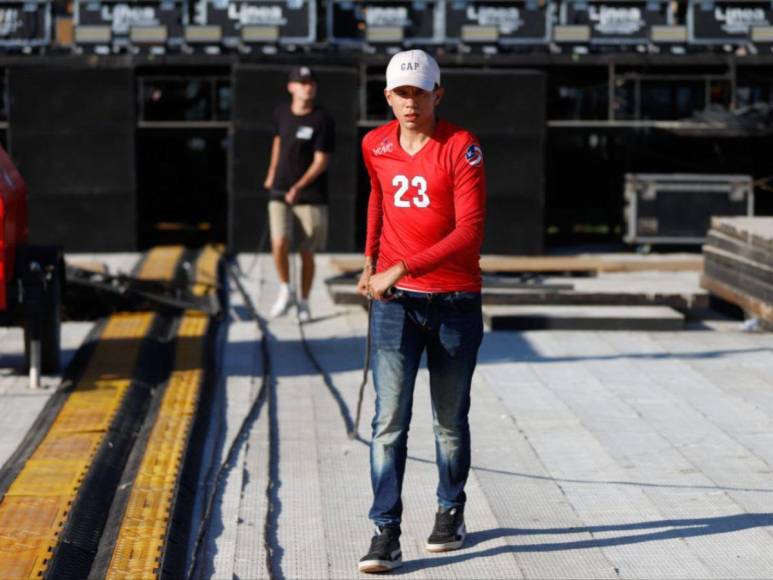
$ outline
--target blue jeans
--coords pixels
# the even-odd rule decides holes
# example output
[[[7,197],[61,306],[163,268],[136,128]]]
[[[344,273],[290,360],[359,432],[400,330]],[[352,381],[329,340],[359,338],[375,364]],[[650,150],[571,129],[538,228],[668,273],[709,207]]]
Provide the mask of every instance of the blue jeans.
[[[374,499],[369,516],[377,526],[400,525],[402,510],[401,493],[407,453],[407,440],[412,411],[414,385],[422,354],[426,348],[429,374],[439,483],[436,491],[439,506],[445,509],[464,506],[466,499],[464,488],[470,468],[470,435],[468,418],[471,382],[483,333],[480,292],[454,292],[438,294],[427,294],[398,290],[393,300],[374,302],[372,308],[373,373],[376,393],[376,410],[372,425],[372,439],[370,456],[371,476]]]

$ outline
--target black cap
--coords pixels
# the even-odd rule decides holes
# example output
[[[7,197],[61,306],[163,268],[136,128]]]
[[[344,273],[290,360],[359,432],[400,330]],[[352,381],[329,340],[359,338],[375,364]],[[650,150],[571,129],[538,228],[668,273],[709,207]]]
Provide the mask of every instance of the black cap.
[[[299,66],[291,69],[289,76],[289,82],[299,82],[312,81],[316,82],[316,77],[313,71],[307,66]]]

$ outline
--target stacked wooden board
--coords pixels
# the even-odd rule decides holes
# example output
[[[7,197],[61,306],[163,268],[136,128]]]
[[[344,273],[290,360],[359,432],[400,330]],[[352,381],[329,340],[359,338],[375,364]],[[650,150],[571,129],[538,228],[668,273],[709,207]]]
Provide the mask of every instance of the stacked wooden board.
[[[673,308],[662,306],[569,306],[559,305],[525,306],[486,306],[483,310],[484,320],[492,330],[591,330],[646,331],[678,331],[684,328],[685,316]]]
[[[482,256],[480,264],[483,275],[482,299],[484,307],[484,317],[491,330],[677,330],[683,328],[687,318],[696,316],[708,306],[708,293],[698,285],[704,259],[699,255],[660,255],[609,254],[603,255],[553,256]],[[325,279],[333,301],[338,304],[365,304],[366,300],[356,292],[356,284],[362,265],[362,257],[334,257],[329,263],[343,274]]]
[[[706,244],[703,248],[704,260],[704,274],[701,279],[701,286],[716,296],[738,305],[751,317],[757,318],[765,327],[773,327],[773,217],[715,217],[712,221]]]
[[[552,256],[517,256],[487,255],[481,256],[480,266],[483,273],[537,273],[545,275],[552,274],[589,274],[593,275],[604,272],[626,272],[659,271],[668,272],[701,271],[703,267],[702,256],[690,254],[660,255],[618,254],[604,254],[598,255],[586,254],[584,255]],[[359,256],[335,257],[330,260],[331,265],[342,272],[362,272],[363,257]]]

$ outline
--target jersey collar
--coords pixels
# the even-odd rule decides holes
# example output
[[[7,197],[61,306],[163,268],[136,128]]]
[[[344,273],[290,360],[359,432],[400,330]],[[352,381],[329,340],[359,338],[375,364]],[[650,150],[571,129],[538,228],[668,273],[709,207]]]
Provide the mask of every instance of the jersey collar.
[[[413,154],[410,154],[404,150],[400,143],[400,125],[399,121],[395,120],[395,127],[393,131],[393,137],[395,141],[395,148],[401,156],[410,160],[414,160],[422,156],[427,149],[438,140],[435,138],[438,136],[441,129],[441,124],[445,123],[442,118],[438,118],[433,132],[427,141],[420,150]]]

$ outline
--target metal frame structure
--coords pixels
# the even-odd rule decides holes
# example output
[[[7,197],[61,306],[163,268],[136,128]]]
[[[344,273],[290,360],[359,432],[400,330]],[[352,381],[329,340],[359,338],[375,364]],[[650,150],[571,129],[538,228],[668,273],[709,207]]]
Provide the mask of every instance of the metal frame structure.
[[[643,0],[636,2],[631,2],[627,0],[561,0],[558,19],[562,26],[570,26],[574,25],[569,21],[568,10],[572,5],[585,7],[589,9],[594,6],[602,8],[611,7],[617,5],[621,7],[638,8],[642,7],[646,9],[650,5],[655,5],[666,8],[666,19],[665,26],[675,26],[674,16],[670,9],[671,2],[667,0]],[[621,35],[607,38],[594,36],[593,31],[593,26],[587,24],[589,35],[587,40],[584,44],[591,46],[630,45],[648,45],[651,41],[651,29],[649,25],[645,26],[643,36],[627,38]]]
[[[74,44],[80,50],[99,53],[128,52],[154,52],[179,51],[183,45],[183,31],[188,22],[188,0],[74,0]],[[170,31],[170,26],[161,19],[162,11],[169,11],[169,7],[178,7],[180,21],[173,24],[180,29]],[[95,24],[90,21],[84,24],[83,5],[91,9],[98,8],[105,23]],[[123,12],[117,15],[113,12],[108,15],[103,12],[105,7],[111,6],[115,9],[120,6]],[[152,23],[133,24],[132,20],[140,21],[153,19]],[[142,12],[153,9],[153,12]]]
[[[231,77],[223,74],[191,75],[181,75],[150,76],[138,75],[136,80],[138,93],[137,94],[137,128],[144,129],[177,129],[186,128],[190,129],[231,128],[231,119],[218,119],[215,113],[215,107],[218,101],[217,89],[219,83],[231,85]],[[147,119],[144,96],[147,84],[158,82],[172,82],[207,81],[211,83],[210,90],[210,97],[213,108],[209,119],[192,120],[176,119]]]
[[[470,53],[470,46],[487,46],[486,54],[532,51],[536,55],[548,48],[554,52],[568,49],[578,54],[611,51],[618,46],[622,53],[634,46],[646,52],[670,51],[680,55],[692,50],[708,52],[746,46],[752,51],[770,52],[773,42],[773,4],[768,0],[685,0],[686,12],[677,17],[671,9],[666,10],[664,23],[646,25],[637,37],[627,38],[624,34],[607,38],[594,35],[591,25],[570,23],[567,14],[571,6],[646,9],[653,6],[668,7],[673,3],[668,0],[263,0],[157,0],[159,6],[182,2],[184,34],[179,35],[164,30],[164,26],[141,26],[117,36],[110,27],[84,25],[79,13],[84,5],[97,6],[119,4],[135,9],[150,0],[75,0],[73,21],[76,26],[74,48],[76,52],[88,47],[98,47],[101,53],[128,51],[136,53],[173,51],[178,48],[189,53],[195,53],[197,48],[219,48],[203,52],[218,54],[226,50],[249,53],[254,45],[274,47],[266,53],[287,49],[288,53],[299,46],[309,47],[310,51],[325,54],[340,48],[363,48],[367,53],[378,47],[391,51],[395,48],[417,46],[441,46],[448,52]],[[380,25],[369,28],[361,22],[362,38],[335,35],[334,17],[338,6],[359,10],[391,10],[424,6],[432,13],[432,34],[407,37],[402,25],[389,22],[387,17]],[[700,38],[696,36],[695,13],[699,10],[717,5],[759,8],[767,11],[769,15],[760,26],[750,28],[746,34],[736,37]],[[54,46],[51,0],[0,0],[0,7],[47,5],[45,40],[19,41],[0,41],[0,49],[29,51],[38,47]],[[283,36],[281,26],[272,20],[271,11],[302,8],[308,12],[308,35]],[[471,24],[449,36],[448,19],[451,9],[484,7],[488,16],[479,24]],[[545,34],[538,37],[521,37],[511,31],[517,26],[523,10],[540,11],[545,14]],[[222,22],[211,22],[206,12],[214,7],[226,14],[226,20],[238,20],[230,31]],[[318,38],[318,18],[323,18],[326,38]],[[239,11],[246,7],[248,13],[243,15]],[[68,50],[61,45],[56,50]]]
[[[4,12],[1,29],[13,23],[8,22],[7,11],[11,7],[17,8],[22,11],[26,10],[34,6],[39,7],[43,6],[45,11],[43,16],[44,24],[44,33],[42,38],[30,39],[25,40],[21,39],[7,39],[0,36],[0,48],[13,49],[28,49],[44,47],[50,45],[52,41],[52,8],[53,2],[50,0],[17,0],[13,1],[5,0],[0,0],[0,11]]]
[[[693,45],[712,46],[743,44],[752,43],[752,35],[753,27],[743,22],[739,23],[747,28],[746,36],[737,38],[720,37],[712,38],[696,38],[695,10],[714,8],[718,5],[727,6],[735,5],[748,7],[752,5],[758,5],[760,10],[767,8],[768,12],[768,16],[766,22],[767,26],[773,26],[773,3],[769,0],[689,0],[686,21],[688,33],[688,42]]]
[[[316,40],[317,16],[317,0],[232,0],[228,1],[212,0],[192,0],[191,6],[193,13],[192,22],[199,26],[220,26],[222,35],[219,43],[228,48],[238,49],[246,45],[259,44],[273,44],[281,46],[313,44]],[[299,10],[305,8],[308,13],[307,25],[309,33],[304,36],[284,36],[281,32],[281,19],[286,20],[286,10]],[[210,15],[209,8],[213,8],[219,12],[217,20]],[[229,29],[225,28],[221,22],[222,16],[229,22]],[[238,14],[232,7],[239,6]]]
[[[433,37],[404,37],[404,29],[396,24],[384,25],[372,28],[381,31],[380,35],[375,34],[369,38],[369,33],[366,22],[364,26],[363,33],[363,39],[336,37],[334,31],[335,5],[343,5],[354,10],[359,6],[362,9],[375,8],[387,10],[398,10],[404,6],[407,11],[415,3],[411,0],[376,0],[369,2],[358,2],[350,0],[327,0],[326,14],[327,34],[327,41],[334,46],[347,47],[362,47],[370,45],[393,45],[405,47],[439,45],[445,41],[442,35],[445,29],[444,16],[444,2],[440,0],[426,0],[420,4],[431,6],[433,13]]]
[[[552,38],[552,29],[555,18],[555,3],[548,3],[542,6],[534,0],[443,0],[445,15],[444,19],[445,27],[444,34],[445,42],[449,43],[458,41],[463,43],[488,42],[504,47],[511,46],[515,47],[527,45],[536,46],[549,44]],[[508,24],[512,24],[512,19],[516,17],[516,13],[511,13],[509,20],[506,15],[501,16],[494,12],[488,19],[492,21],[478,25],[482,28],[492,28],[496,33],[492,39],[471,40],[464,35],[463,29],[458,36],[449,37],[448,32],[448,23],[449,11],[457,6],[464,9],[484,6],[491,9],[507,10],[523,12],[524,9],[531,10],[533,5],[543,13],[544,18],[545,34],[540,37],[530,37],[508,36],[503,33],[502,27]],[[518,19],[522,15],[518,14]]]

